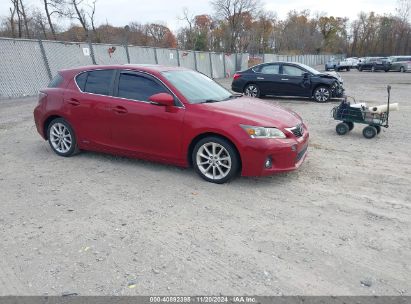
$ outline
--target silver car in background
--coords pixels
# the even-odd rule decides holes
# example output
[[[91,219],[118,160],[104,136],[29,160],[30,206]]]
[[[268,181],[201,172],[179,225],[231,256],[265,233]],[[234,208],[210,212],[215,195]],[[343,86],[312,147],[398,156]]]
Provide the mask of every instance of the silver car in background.
[[[390,67],[389,68],[390,71],[398,71],[402,72],[411,71],[411,56],[392,56],[388,58]]]

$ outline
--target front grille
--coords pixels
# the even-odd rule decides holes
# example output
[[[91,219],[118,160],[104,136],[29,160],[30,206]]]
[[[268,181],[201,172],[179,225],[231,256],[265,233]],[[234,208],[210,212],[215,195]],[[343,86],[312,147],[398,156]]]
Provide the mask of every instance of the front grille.
[[[298,124],[298,125],[292,128],[290,128],[286,129],[293,133],[296,137],[302,137],[304,133],[304,130],[302,124]]]
[[[307,150],[308,146],[307,144],[301,151],[297,154],[296,161],[297,162],[303,157]]]

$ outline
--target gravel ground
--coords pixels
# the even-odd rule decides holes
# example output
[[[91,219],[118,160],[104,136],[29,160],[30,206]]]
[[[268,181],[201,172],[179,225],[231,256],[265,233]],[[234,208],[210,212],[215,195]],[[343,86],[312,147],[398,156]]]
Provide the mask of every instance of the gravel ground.
[[[368,103],[381,104],[386,102],[386,84],[392,84],[392,102],[400,102],[400,111],[391,113],[391,125],[372,141],[363,138],[359,124],[348,136],[337,136],[330,111],[338,102],[319,104],[303,99],[287,98],[271,100],[297,111],[310,127],[311,139],[308,159],[298,171],[265,178],[239,178],[225,185],[207,183],[198,177],[193,170],[88,152],[67,159],[56,156],[36,132],[32,116],[36,98],[0,101],[0,295],[46,295],[77,294],[81,295],[226,294],[271,295],[411,295],[411,137],[409,129],[411,113],[411,73],[378,73],[350,71],[342,74],[348,94]],[[229,87],[230,81],[220,81]]]

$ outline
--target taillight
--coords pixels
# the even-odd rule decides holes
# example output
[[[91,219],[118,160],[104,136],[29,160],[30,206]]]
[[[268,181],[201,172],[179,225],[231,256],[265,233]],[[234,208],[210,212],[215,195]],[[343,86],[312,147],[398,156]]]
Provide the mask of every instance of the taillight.
[[[233,76],[233,80],[235,80],[241,77],[241,74],[235,73]]]

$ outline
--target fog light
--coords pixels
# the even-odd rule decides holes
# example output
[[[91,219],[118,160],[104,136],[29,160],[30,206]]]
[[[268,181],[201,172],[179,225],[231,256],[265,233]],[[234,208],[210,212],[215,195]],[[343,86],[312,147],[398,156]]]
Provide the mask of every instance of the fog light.
[[[266,161],[265,162],[265,168],[271,168],[272,166],[272,161],[271,157],[268,157]]]
[[[291,150],[295,152],[296,150],[297,152],[297,145],[292,145],[291,148]]]

